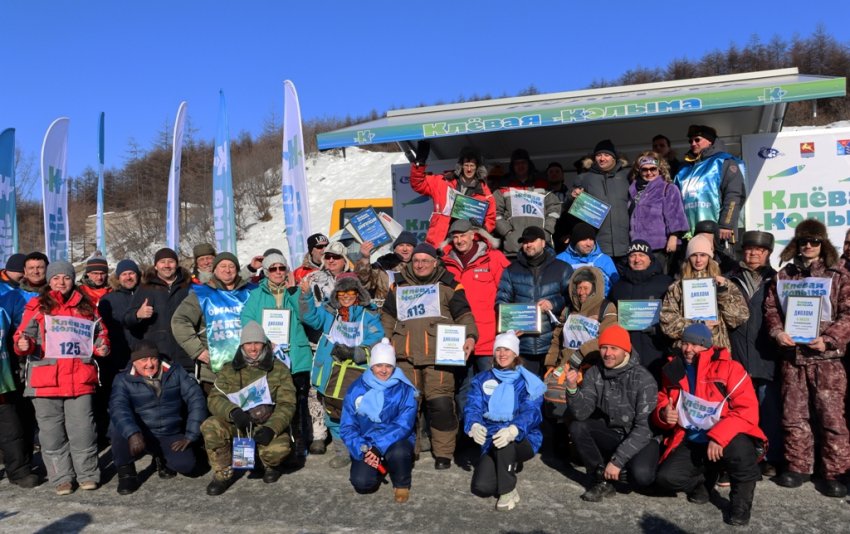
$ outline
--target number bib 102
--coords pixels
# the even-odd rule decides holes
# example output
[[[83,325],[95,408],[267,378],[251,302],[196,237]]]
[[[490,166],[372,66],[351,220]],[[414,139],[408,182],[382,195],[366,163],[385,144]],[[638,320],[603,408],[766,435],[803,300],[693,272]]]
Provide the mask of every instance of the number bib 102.
[[[93,351],[93,342],[95,322],[85,319],[74,317],[44,315],[44,358],[91,358]]]
[[[440,308],[439,287],[436,283],[431,285],[403,286],[398,287],[396,296],[397,318],[402,321],[406,320],[415,319],[437,317],[441,317]]]

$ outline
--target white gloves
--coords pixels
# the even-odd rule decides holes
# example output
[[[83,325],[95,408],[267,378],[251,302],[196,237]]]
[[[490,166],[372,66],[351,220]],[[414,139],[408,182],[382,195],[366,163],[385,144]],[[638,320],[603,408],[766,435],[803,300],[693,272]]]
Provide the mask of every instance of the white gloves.
[[[486,440],[488,431],[484,426],[478,423],[473,423],[470,431],[468,435],[479,445],[483,445]]]
[[[519,431],[515,425],[510,425],[501,429],[494,434],[493,439],[493,443],[499,450],[515,440],[518,435]]]

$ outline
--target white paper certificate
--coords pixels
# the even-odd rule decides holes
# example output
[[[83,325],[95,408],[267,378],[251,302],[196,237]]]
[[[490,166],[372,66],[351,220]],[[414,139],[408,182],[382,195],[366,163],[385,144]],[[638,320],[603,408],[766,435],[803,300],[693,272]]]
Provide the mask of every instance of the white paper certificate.
[[[710,278],[705,278],[701,279],[682,280],[684,317],[694,321],[718,321],[718,316],[715,281]]]
[[[263,309],[262,326],[265,333],[269,340],[276,345],[288,348],[289,342],[290,310],[282,309]]]
[[[808,344],[815,340],[819,335],[822,297],[809,297],[789,296],[786,305],[787,309],[785,319],[785,331],[792,339],[796,344]]]
[[[446,365],[461,366],[465,365],[465,356],[463,348],[466,338],[466,327],[463,325],[457,325],[437,324],[437,341],[435,365]]]

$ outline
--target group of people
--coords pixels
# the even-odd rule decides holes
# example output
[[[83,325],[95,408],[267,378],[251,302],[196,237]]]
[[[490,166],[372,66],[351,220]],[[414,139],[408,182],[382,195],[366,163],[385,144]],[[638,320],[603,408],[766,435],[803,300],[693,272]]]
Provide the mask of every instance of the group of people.
[[[373,258],[374,245],[365,241],[355,262],[344,244],[311,234],[302,264],[293,270],[280,250],[269,249],[242,267],[235,255],[202,243],[194,248],[192,271],[181,266],[175,250],[160,248],[144,273],[130,258],[118,262],[110,281],[104,258],[89,258],[79,283],[73,265],[37,253],[11,256],[0,276],[0,318],[3,338],[0,371],[0,441],[9,481],[26,488],[40,483],[30,464],[35,431],[49,482],[60,495],[99,487],[98,450],[110,443],[122,496],[140,487],[134,461],[150,453],[162,479],[196,471],[203,450],[212,472],[206,493],[219,496],[235,482],[234,470],[256,469],[270,485],[307,456],[330,453],[331,468],[348,467],[355,491],[375,492],[388,475],[396,503],[410,499],[413,463],[430,450],[437,471],[450,468],[459,446],[476,444],[480,451],[470,485],[474,494],[497,497],[498,510],[511,510],[520,502],[516,474],[542,447],[545,432],[556,452],[584,466],[590,481],[582,499],[596,503],[614,494],[618,483],[687,493],[689,502],[707,503],[716,485],[731,485],[728,523],[744,526],[749,521],[756,483],[765,473],[790,488],[808,481],[819,455],[825,495],[842,498],[848,490],[841,480],[850,467],[850,436],[845,418],[846,372],[842,361],[850,335],[850,231],[841,258],[818,220],[802,221],[781,256],[786,265],[777,272],[770,264],[774,236],[757,230],[740,234],[741,261],[720,248],[739,239],[738,215],[743,201],[743,172],[738,160],[722,151],[712,128],[693,125],[688,132],[691,149],[681,163],[659,150],[663,136],[628,169],[609,140],[600,142],[576,184],[552,192],[524,151],[514,151],[508,174],[492,194],[483,160],[474,149],[463,149],[453,173],[427,174],[428,144],[420,144],[411,169],[411,187],[434,199],[434,211],[425,243],[408,231],[397,235],[388,254]],[[800,344],[785,331],[787,295],[807,286],[794,281],[812,282],[823,302],[824,317],[816,340]],[[699,320],[687,315],[687,280],[707,280],[716,290],[716,318]],[[570,218],[569,203],[585,192],[611,206],[599,228]],[[617,313],[627,301],[655,301],[658,315],[638,330]],[[451,217],[451,202],[460,193],[489,203],[483,221]],[[504,329],[507,305],[527,304],[537,315],[537,329]],[[444,358],[449,348],[462,353],[461,364]]]

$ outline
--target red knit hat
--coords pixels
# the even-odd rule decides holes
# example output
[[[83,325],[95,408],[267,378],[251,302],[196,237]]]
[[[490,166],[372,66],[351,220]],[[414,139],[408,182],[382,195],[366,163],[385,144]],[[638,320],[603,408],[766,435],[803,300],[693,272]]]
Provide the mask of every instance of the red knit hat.
[[[632,348],[629,333],[619,325],[615,324],[610,326],[603,331],[599,337],[598,342],[598,346],[608,345],[615,346],[622,349],[627,352],[631,352]]]

